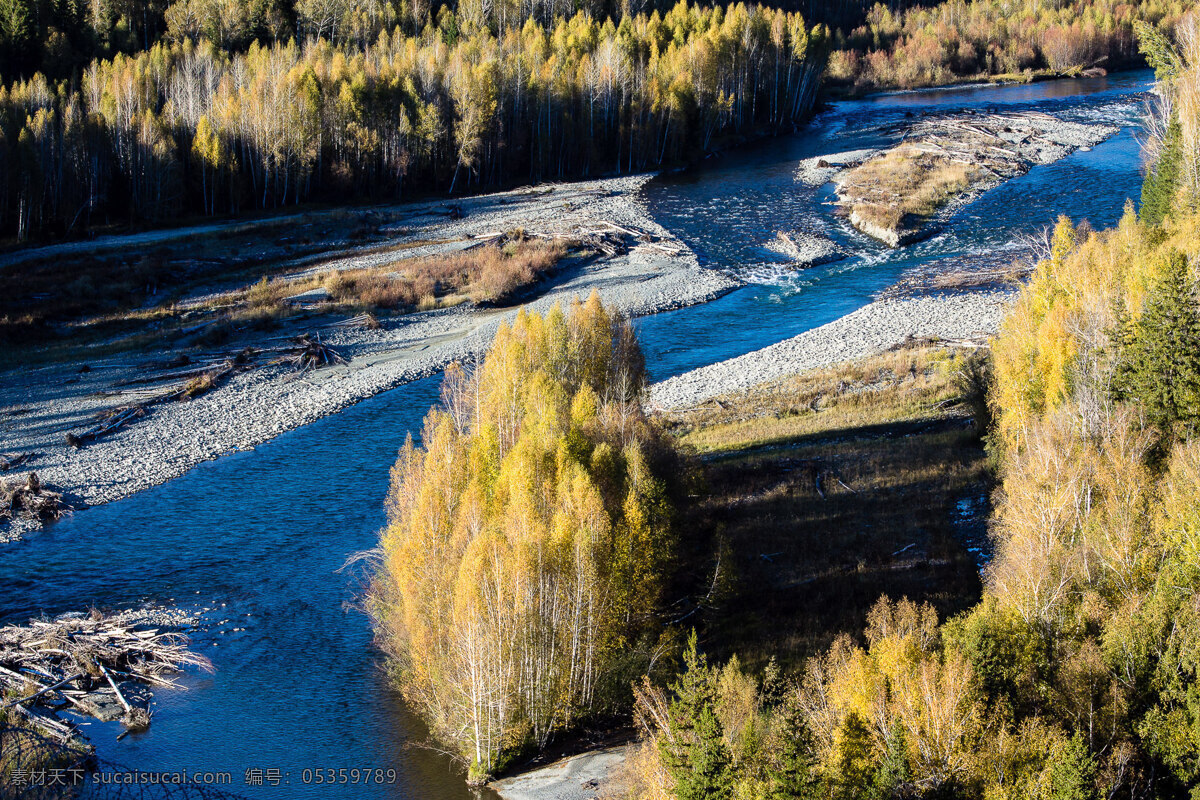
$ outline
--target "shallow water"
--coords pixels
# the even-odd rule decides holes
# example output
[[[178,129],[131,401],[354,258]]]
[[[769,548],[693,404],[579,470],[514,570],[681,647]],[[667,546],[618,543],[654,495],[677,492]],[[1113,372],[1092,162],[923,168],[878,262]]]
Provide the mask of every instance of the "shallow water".
[[[437,395],[436,377],[393,390],[246,452],[227,455],[165,485],[78,515],[0,553],[0,621],[23,621],[32,615],[96,607],[124,608],[145,602],[198,609],[205,620],[193,643],[215,662],[215,675],[189,674],[186,691],[158,690],[150,731],[117,742],[118,725],[93,723],[85,728],[104,759],[144,770],[228,770],[233,791],[252,797],[376,797],[445,800],[470,797],[459,770],[442,756],[407,746],[422,741],[424,730],[386,685],[365,616],[350,608],[358,578],[338,570],[349,554],[372,546],[382,523],[388,472],[407,431],[414,430]],[[705,263],[755,282],[713,303],[639,321],[651,372],[657,379],[755,349],[827,322],[860,307],[914,265],[1013,247],[1020,237],[1052,222],[1060,208],[1101,228],[1114,222],[1140,184],[1136,123],[1149,72],[1103,79],[888,95],[835,105],[801,133],[711,161],[703,168],[651,183],[645,192],[655,218],[695,248]],[[883,143],[878,127],[924,111],[993,108],[1064,110],[1072,116],[1118,121],[1126,127],[1106,143],[1012,181],[963,210],[945,232],[903,251],[890,251],[847,228],[819,203],[828,196],[793,180],[798,159]],[[778,230],[820,230],[856,252],[848,261],[789,274],[760,248]],[[320,767],[395,769],[394,785],[305,785],[303,771]],[[247,769],[280,770],[280,786],[247,787]]]
[[[1117,222],[1127,198],[1140,194],[1140,119],[1153,74],[1148,71],[1101,78],[1000,87],[977,87],[900,93],[835,104],[799,135],[777,139],[707,162],[706,167],[655,181],[646,187],[647,204],[657,220],[692,247],[706,266],[726,270],[751,284],[715,302],[645,318],[638,325],[654,380],[659,380],[701,366],[744,354],[839,318],[863,306],[910,269],[942,260],[985,257],[1003,264],[1013,257],[1023,238],[1053,224],[1060,212],[1102,228]],[[1120,132],[1088,152],[1079,151],[1000,186],[959,211],[940,232],[926,240],[896,251],[858,232],[833,214],[831,187],[811,188],[794,179],[795,163],[809,157],[888,145],[891,140],[880,131],[926,112],[949,113],[960,111],[1045,111],[1077,121],[1101,121],[1121,126]],[[845,260],[797,272],[762,247],[780,231],[801,230],[826,236],[854,255]]]

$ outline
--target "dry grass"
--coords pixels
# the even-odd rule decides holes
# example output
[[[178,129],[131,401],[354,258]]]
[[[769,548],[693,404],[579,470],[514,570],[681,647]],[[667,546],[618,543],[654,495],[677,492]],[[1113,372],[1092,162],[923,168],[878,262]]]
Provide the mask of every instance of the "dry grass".
[[[825,436],[831,431],[926,419],[931,410],[956,398],[952,377],[966,358],[961,354],[945,349],[902,349],[859,361],[812,371],[739,394],[722,397],[692,411],[667,415],[667,424],[682,445],[702,454],[740,450],[795,441],[807,436]]]
[[[444,256],[406,258],[404,253],[426,241],[374,248],[371,253],[394,253],[394,260],[378,268],[339,271],[296,280],[262,275],[264,257],[259,252],[243,257],[229,247],[247,234],[216,236],[197,242],[180,241],[146,255],[127,253],[75,257],[64,263],[34,263],[0,271],[6,291],[0,293],[0,346],[1,354],[24,360],[35,357],[40,361],[81,361],[127,351],[162,346],[164,339],[183,337],[184,344],[218,348],[248,331],[272,329],[297,314],[405,312],[450,307],[466,302],[503,304],[514,302],[523,291],[549,274],[574,245],[565,242],[530,239],[518,230],[491,244]],[[182,295],[201,290],[212,281],[243,280],[261,275],[261,279],[186,309],[175,304]],[[319,287],[329,290],[330,301],[297,305],[287,298]],[[264,244],[264,252],[279,250],[278,245]],[[64,270],[72,277],[63,281]]]
[[[675,796],[671,789],[671,779],[665,768],[661,757],[653,741],[641,741],[631,746],[629,757],[617,767],[616,772],[608,777],[606,786],[599,796],[600,800],[674,800]]]
[[[337,304],[379,310],[391,310],[416,306],[420,291],[409,279],[380,270],[345,270],[332,272],[325,277],[323,286],[329,293],[331,301]]]
[[[558,241],[529,240],[516,236],[503,245],[491,244],[447,255],[402,259],[373,268],[332,271],[301,280],[265,277],[246,288],[214,297],[206,306],[215,316],[212,324],[197,335],[197,343],[207,346],[225,345],[238,330],[273,328],[282,320],[306,311],[363,313],[420,311],[453,306],[469,301],[502,304],[514,300],[518,293],[548,275],[568,252],[568,244]],[[322,287],[329,295],[328,301],[310,304],[307,310],[289,302],[288,297]]]
[[[701,500],[689,519],[689,553],[698,585],[715,587],[699,615],[709,653],[738,654],[760,666],[772,654],[791,667],[826,647],[839,632],[861,630],[868,610],[881,594],[932,602],[943,616],[963,610],[978,599],[981,589],[974,560],[960,539],[956,503],[965,497],[980,498],[990,487],[985,455],[964,407],[956,403],[955,375],[963,359],[944,350],[926,349],[890,353],[837,368],[811,373],[672,418],[669,425],[682,444],[703,453]],[[718,576],[712,579],[713,551],[720,553]]]
[[[927,218],[986,174],[981,169],[946,157],[926,152],[909,145],[902,145],[851,170],[842,183],[839,194],[843,202],[851,207],[860,219],[885,229],[895,231],[910,224],[913,219]]]
[[[335,303],[373,309],[411,308],[421,310],[456,304],[468,298],[476,302],[502,303],[512,300],[518,291],[538,281],[554,268],[567,252],[566,244],[556,241],[518,241],[501,246],[487,245],[457,253],[403,261],[379,268],[333,272],[326,277],[323,285]],[[304,290],[293,284],[291,293]]]

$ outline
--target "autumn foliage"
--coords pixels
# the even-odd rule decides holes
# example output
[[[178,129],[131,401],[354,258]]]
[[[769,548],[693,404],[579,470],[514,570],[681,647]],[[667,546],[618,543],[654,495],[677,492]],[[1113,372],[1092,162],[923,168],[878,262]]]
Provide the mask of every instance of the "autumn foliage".
[[[1139,58],[1134,26],[1143,22],[1169,30],[1192,5],[1178,0],[1072,0],[1054,3],[999,0],[949,0],[935,4],[915,4],[909,7],[877,3],[868,12],[862,25],[839,37],[829,63],[829,77],[836,82],[866,87],[911,87],[939,85],[963,79],[997,75],[1014,77],[1037,70],[1057,74],[1076,74],[1087,67],[1102,66],[1110,70],[1135,65]]]
[[[663,466],[670,457],[640,409],[645,380],[641,354],[629,323],[605,309],[595,294],[564,312],[557,306],[544,316],[521,312],[511,324],[502,326],[483,362],[471,374],[456,366],[447,371],[442,404],[426,416],[420,446],[407,442],[394,469],[387,528],[382,537],[383,561],[376,581],[379,636],[392,658],[404,694],[425,717],[437,737],[469,763],[472,779],[481,779],[526,744],[540,745],[600,705],[599,690],[637,638],[651,630],[666,565],[672,554],[671,512]]]
[[[1115,229],[1099,233],[1061,218],[1041,259],[993,342],[990,445],[1000,478],[991,528],[996,553],[984,570],[984,596],[973,609],[939,623],[931,607],[882,598],[871,612],[862,639],[842,636],[787,687],[784,699],[757,706],[763,732],[785,724],[800,755],[784,765],[768,758],[739,762],[745,745],[725,735],[728,702],[717,681],[697,701],[697,657],[671,692],[645,690],[639,694],[650,736],[663,755],[642,765],[642,797],[692,797],[691,788],[703,781],[706,797],[975,798],[982,800],[1097,800],[1101,798],[1195,798],[1200,781],[1200,279],[1200,218],[1185,166],[1171,191],[1173,211],[1160,219],[1139,218],[1131,205]],[[1197,88],[1191,21],[1184,20],[1179,48],[1159,42],[1177,119],[1192,113],[1179,99]],[[807,780],[803,788],[786,794],[751,785],[755,773],[779,779],[799,763]],[[1161,150],[1149,173],[1162,175]],[[677,712],[694,708],[681,726]]]
[[[243,4],[182,1],[171,6],[178,29],[140,52],[92,61],[77,78],[59,82],[38,72],[0,87],[0,235],[19,238],[83,229],[106,220],[156,221],[187,212],[218,214],[282,207],[316,199],[344,202],[349,196],[397,200],[411,186],[444,192],[524,182],[642,171],[702,155],[726,137],[790,129],[811,111],[823,65],[827,31],[798,14],[741,4],[707,7],[681,3],[664,13],[601,15],[557,6],[526,17],[526,6],[509,2],[434,8],[405,4],[407,19],[398,19],[390,4],[349,4],[297,3],[303,22],[299,41],[287,34],[225,37],[219,30]],[[303,23],[307,10],[327,21]]]

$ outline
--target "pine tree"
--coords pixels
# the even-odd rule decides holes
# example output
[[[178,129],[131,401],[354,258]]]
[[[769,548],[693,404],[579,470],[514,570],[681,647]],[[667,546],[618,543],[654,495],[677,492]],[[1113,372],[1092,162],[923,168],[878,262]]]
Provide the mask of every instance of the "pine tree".
[[[0,69],[5,75],[14,72],[26,72],[32,65],[27,63],[30,47],[35,33],[27,0],[0,0]]]
[[[888,737],[886,750],[872,778],[872,782],[867,791],[868,800],[887,800],[904,795],[911,778],[911,772],[909,768],[907,750],[907,741],[903,727],[897,723],[893,725]]]
[[[1089,752],[1081,734],[1077,734],[1071,738],[1061,743],[1049,757],[1049,800],[1093,800],[1096,796],[1094,781],[1096,769],[1095,759]]]
[[[1164,142],[1157,159],[1147,172],[1143,183],[1141,197],[1141,218],[1149,224],[1159,225],[1171,212],[1179,195],[1180,174],[1183,158],[1181,127],[1177,118],[1173,118],[1169,124]]]
[[[731,755],[724,741],[722,728],[716,712],[716,671],[709,667],[705,656],[697,652],[697,638],[694,630],[690,635],[684,657],[686,670],[672,686],[674,697],[669,707],[669,716],[674,737],[659,741],[663,759],[675,782],[675,794],[678,800],[720,800],[731,796],[734,783]]]
[[[767,800],[807,800],[821,796],[820,783],[815,775],[812,738],[807,723],[795,701],[796,694],[791,692],[780,712],[784,733],[780,747],[770,771],[771,787]]]
[[[1163,275],[1148,297],[1142,315],[1132,322],[1126,320],[1117,333],[1118,361],[1113,380],[1114,393],[1118,399],[1135,401],[1142,405],[1150,423],[1169,436],[1179,424],[1190,432],[1200,421],[1200,314],[1187,257],[1181,253],[1174,253],[1168,257]]]

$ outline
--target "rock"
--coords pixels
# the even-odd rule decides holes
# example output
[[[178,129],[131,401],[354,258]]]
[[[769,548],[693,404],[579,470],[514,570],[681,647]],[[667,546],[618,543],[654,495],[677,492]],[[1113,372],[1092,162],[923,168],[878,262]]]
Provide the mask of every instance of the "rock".
[[[765,245],[767,249],[791,259],[797,267],[804,268],[833,262],[846,258],[848,254],[829,239],[817,235],[801,232],[779,232],[776,237]]]
[[[493,782],[489,786],[504,800],[587,800],[600,795],[616,797],[623,786],[620,769],[630,754],[633,745],[622,745],[584,753],[517,775]]]
[[[893,248],[912,243],[928,236],[932,232],[900,227],[894,229],[882,227],[870,220],[862,218],[856,209],[852,209],[849,216],[850,222],[857,230],[882,242]]]

